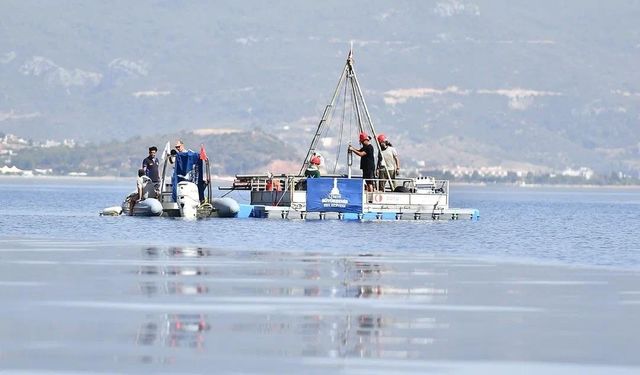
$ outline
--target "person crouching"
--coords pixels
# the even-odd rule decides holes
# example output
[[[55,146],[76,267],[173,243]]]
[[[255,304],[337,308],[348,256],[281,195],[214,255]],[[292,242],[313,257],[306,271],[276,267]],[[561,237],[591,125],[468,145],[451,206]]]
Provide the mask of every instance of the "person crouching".
[[[136,191],[132,193],[128,196],[129,202],[129,216],[133,216],[134,208],[135,204],[145,198],[144,193],[144,188],[146,183],[152,181],[145,173],[145,169],[141,167],[138,171],[138,176],[136,180]]]

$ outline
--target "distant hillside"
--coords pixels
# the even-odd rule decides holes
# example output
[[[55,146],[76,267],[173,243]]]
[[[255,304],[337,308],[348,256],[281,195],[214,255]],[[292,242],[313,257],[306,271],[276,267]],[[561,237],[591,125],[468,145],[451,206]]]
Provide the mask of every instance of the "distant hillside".
[[[147,137],[137,136],[125,142],[113,141],[97,144],[91,144],[73,148],[62,146],[46,148],[33,148],[20,151],[12,160],[13,164],[21,169],[52,169],[54,174],[67,174],[71,172],[83,172],[93,175],[134,176],[142,161],[148,154],[148,147],[156,145],[161,155],[167,141],[173,146],[177,139],[182,139],[187,147],[195,151],[200,151],[200,144],[204,145],[212,166],[212,174],[221,175],[232,175],[242,173],[297,171],[304,157],[274,137],[259,131],[244,132],[206,135],[202,136],[194,133],[186,133]]]
[[[588,166],[596,170],[640,171],[640,26],[640,2],[619,0],[603,2],[598,0],[515,2],[507,0],[355,1],[290,2],[286,1],[197,2],[180,0],[100,1],[67,0],[53,1],[0,1],[0,91],[0,131],[38,140],[71,138],[98,142],[210,128],[259,129],[284,141],[300,153],[307,147],[309,129],[317,122],[334,88],[351,39],[354,43],[356,66],[375,125],[393,139],[405,159],[431,166],[525,165],[532,169]]]

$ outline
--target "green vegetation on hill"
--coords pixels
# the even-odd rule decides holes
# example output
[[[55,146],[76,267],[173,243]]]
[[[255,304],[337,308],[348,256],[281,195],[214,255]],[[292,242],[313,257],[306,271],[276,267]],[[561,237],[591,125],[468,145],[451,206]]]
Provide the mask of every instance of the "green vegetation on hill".
[[[177,139],[182,139],[188,148],[198,152],[202,143],[211,162],[213,174],[228,175],[265,171],[270,163],[277,160],[299,162],[303,157],[276,138],[260,131],[251,131],[214,135],[200,136],[190,133],[145,137],[137,136],[123,142],[111,141],[99,144],[93,144],[72,148],[62,146],[46,148],[29,148],[22,150],[11,160],[19,169],[52,169],[54,174],[67,174],[71,172],[81,172],[97,176],[111,175],[116,176],[130,176],[135,174],[136,169],[140,167],[142,161],[148,154],[148,147],[154,145],[159,149],[158,154],[162,153],[167,141],[174,145]]]
[[[493,165],[526,164],[553,169],[584,166],[605,174],[616,170],[635,176],[640,170],[640,76],[636,65],[640,58],[640,2],[588,0],[557,2],[472,1],[452,0],[426,1],[274,1],[245,0],[241,2],[140,0],[136,1],[0,1],[0,32],[0,127],[3,131],[39,141],[73,138],[77,142],[122,140],[135,135],[172,133],[195,128],[230,128],[246,130],[265,125],[296,138],[313,122],[318,121],[336,83],[352,40],[357,73],[376,129],[390,136],[403,151],[401,156],[435,166],[458,165],[476,168]],[[255,161],[250,160],[238,170],[248,170]]]

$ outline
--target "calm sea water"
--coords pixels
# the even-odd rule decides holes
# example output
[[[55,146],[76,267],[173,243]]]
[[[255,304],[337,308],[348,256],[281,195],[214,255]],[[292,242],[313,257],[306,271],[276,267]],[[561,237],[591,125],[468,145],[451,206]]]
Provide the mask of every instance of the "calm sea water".
[[[128,182],[54,181],[13,179],[0,181],[0,230],[3,237],[94,241],[104,243],[191,245],[243,250],[303,250],[347,253],[381,251],[440,254],[573,264],[640,268],[640,188],[617,189],[569,188],[457,187],[452,188],[451,207],[479,208],[481,217],[479,222],[355,222],[319,221],[211,220],[192,222],[159,218],[99,217],[98,212],[106,207],[120,204],[122,199],[132,188]],[[246,197],[238,192],[229,195],[242,203],[248,203]]]
[[[0,373],[363,373],[506,373],[632,374],[640,372],[640,359],[635,350],[640,344],[640,189],[521,188],[503,187],[452,187],[451,206],[478,208],[482,218],[476,222],[378,222],[298,221],[213,219],[190,222],[177,219],[97,216],[102,208],[118,204],[131,189],[134,181],[108,181],[2,178],[0,186]],[[242,202],[244,195],[230,195]]]

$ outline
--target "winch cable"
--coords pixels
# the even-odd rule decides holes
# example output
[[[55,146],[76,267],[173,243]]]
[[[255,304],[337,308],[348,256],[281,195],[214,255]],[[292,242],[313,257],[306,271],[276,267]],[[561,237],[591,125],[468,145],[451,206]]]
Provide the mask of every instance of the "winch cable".
[[[332,173],[335,174],[337,169],[338,164],[341,152],[342,144],[342,140],[344,128],[344,124],[346,111],[347,87],[347,86],[345,83],[345,88],[343,96],[343,101],[342,116],[340,126],[338,146],[336,152],[336,157],[334,166],[333,171]]]
[[[354,137],[353,130],[356,114],[355,116],[354,105],[354,98],[351,92],[350,91],[349,110],[350,110],[349,117],[349,146],[351,146],[351,141]],[[350,163],[349,165],[351,155],[350,157],[350,152],[351,151],[348,151],[347,156],[347,171],[349,174],[351,166]],[[346,91],[347,87],[345,87]]]
[[[374,139],[374,143],[377,147],[379,153],[381,153],[381,149],[380,144],[377,138],[378,134],[376,132],[365,101],[363,93],[356,76],[355,72],[352,69],[351,73],[352,85],[354,86],[354,90],[357,95],[357,99],[361,104],[362,110],[366,120],[369,128]],[[387,177],[386,179],[389,183],[389,184],[393,189],[393,182],[391,179],[390,174],[387,173]],[[381,163],[382,167],[387,168],[384,158],[382,158]]]
[[[331,123],[333,113],[332,112],[331,116],[324,127],[322,135],[322,138],[326,138],[328,134],[332,124]],[[335,112],[335,109],[334,110]]]
[[[365,132],[363,124],[361,111],[360,104],[358,100],[358,96],[356,92],[356,87],[353,81],[353,76],[354,74],[351,70],[350,74],[349,81],[351,85],[351,89],[352,103],[354,107],[354,111],[359,132]]]
[[[230,189],[229,191],[221,196],[221,198],[223,198],[230,194],[230,193],[235,191],[235,189]]]
[[[279,206],[281,202],[289,188],[289,185],[293,182],[291,181],[287,181],[287,183],[285,183],[285,187],[279,199],[275,202],[275,206]],[[277,190],[276,192],[276,197],[277,195]]]
[[[240,195],[241,194],[236,194],[234,199],[237,201],[250,202],[250,199],[247,199],[247,198]],[[219,197],[222,198],[223,198],[230,194],[234,192],[239,193],[241,193],[233,188],[224,194]]]
[[[310,160],[310,157],[315,150],[320,136],[321,136],[322,128],[324,124],[331,121],[331,117],[335,103],[343,82],[346,78],[348,70],[348,64],[344,67],[337,85],[336,86],[334,93],[330,102],[325,108],[321,120],[316,129],[316,132],[307,151],[307,153],[303,161],[303,163],[297,176],[303,176],[304,172],[308,165]]]
[[[332,106],[331,110],[328,115],[323,127],[322,128],[319,132],[320,136],[319,139],[326,138],[329,134],[329,132],[331,128],[333,120],[333,114],[334,116],[336,110],[335,106]],[[318,149],[317,145],[313,151],[313,153],[317,155],[318,153]],[[339,95],[336,99],[336,101],[339,100]],[[326,158],[325,160],[325,165],[326,163]]]
[[[350,99],[350,104],[349,131],[349,137],[350,141],[354,137],[353,130],[353,125],[355,121],[355,115],[354,108],[355,108],[353,103],[354,99],[352,95]]]

